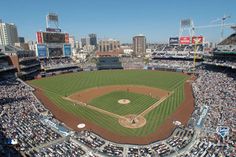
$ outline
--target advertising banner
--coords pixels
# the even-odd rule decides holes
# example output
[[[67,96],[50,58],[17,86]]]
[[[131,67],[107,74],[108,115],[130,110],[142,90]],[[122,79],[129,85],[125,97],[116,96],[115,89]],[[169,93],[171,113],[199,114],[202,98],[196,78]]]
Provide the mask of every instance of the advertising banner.
[[[69,34],[67,32],[65,35],[65,43],[69,43]]]
[[[46,28],[46,31],[49,32],[61,32],[61,29],[57,28]]]
[[[70,44],[65,44],[64,47],[64,56],[71,56],[72,53],[71,46]]]
[[[170,37],[169,40],[169,45],[178,45],[179,43],[179,38],[177,37]]]
[[[36,34],[37,38],[37,43],[42,44],[42,33],[41,32],[37,32]]]
[[[180,44],[183,45],[189,45],[190,43],[190,37],[188,36],[184,36],[186,37],[180,37]]]
[[[203,44],[203,36],[193,36],[192,39],[192,44]]]
[[[47,50],[46,45],[42,44],[37,44],[37,49],[36,53],[37,51],[37,56],[41,58],[46,58],[47,56]]]

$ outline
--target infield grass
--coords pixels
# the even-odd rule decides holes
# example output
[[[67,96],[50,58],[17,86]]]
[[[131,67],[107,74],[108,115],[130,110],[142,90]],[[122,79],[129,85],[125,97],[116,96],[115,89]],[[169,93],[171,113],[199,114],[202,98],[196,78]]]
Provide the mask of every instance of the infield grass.
[[[125,91],[116,91],[109,93],[99,97],[92,99],[89,103],[89,104],[102,109],[119,115],[138,114],[140,113],[152,105],[158,100],[149,96],[141,94],[133,93]],[[126,99],[130,100],[130,103],[128,104],[119,104],[117,101],[121,99]]]

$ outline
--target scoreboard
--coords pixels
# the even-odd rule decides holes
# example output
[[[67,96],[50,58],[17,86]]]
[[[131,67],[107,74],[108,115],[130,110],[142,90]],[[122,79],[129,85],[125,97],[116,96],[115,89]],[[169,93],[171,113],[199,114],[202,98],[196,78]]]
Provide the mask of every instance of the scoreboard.
[[[65,34],[59,33],[52,33],[45,32],[41,33],[43,34],[43,39],[44,43],[65,43]]]
[[[69,34],[67,33],[55,32],[51,32],[45,31],[47,32],[37,32],[36,34],[37,40],[36,49],[36,53],[39,58],[43,58],[60,57],[69,57],[72,55],[72,51],[71,46],[69,43]]]
[[[38,32],[36,33],[37,39],[37,43],[39,44],[46,43],[44,44],[51,43],[69,43],[69,37],[68,33],[52,32]]]

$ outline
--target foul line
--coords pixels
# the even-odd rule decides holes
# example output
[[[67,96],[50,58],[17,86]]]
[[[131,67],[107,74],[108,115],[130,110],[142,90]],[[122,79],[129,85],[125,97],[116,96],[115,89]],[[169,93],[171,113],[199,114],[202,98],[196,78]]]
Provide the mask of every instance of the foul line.
[[[103,113],[110,116],[118,119],[121,118],[126,118],[123,116],[121,116],[117,114],[104,110],[88,104],[75,100],[71,99],[67,97],[61,97],[64,99],[72,102],[77,104],[91,109],[97,111],[101,113]]]
[[[146,109],[141,113],[138,115],[136,116],[143,116],[143,117],[158,106],[169,97],[174,93],[173,91],[171,92],[166,96],[162,98],[158,101]]]
[[[88,104],[72,99],[71,99],[67,97],[61,97],[64,99],[72,102],[81,106],[83,106],[99,112],[102,113],[103,113],[110,116],[114,118],[121,119],[121,118],[124,119],[128,119],[124,116],[121,116],[117,114],[104,110]],[[162,98],[158,101],[146,109],[138,115],[137,116],[137,117],[142,116],[143,116],[143,117],[158,106],[170,96],[174,93],[173,90],[171,93],[166,96]]]

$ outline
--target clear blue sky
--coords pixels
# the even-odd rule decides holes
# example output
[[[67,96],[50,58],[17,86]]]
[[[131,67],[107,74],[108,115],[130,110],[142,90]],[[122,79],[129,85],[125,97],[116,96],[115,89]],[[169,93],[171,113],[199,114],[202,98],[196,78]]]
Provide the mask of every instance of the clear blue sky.
[[[9,23],[15,23],[18,28],[19,35],[24,37],[28,40],[35,40],[35,33],[39,30],[45,30],[45,15],[50,12],[54,12],[59,15],[60,25],[63,31],[68,32],[76,37],[76,39],[93,32],[97,34],[99,38],[114,38],[119,40],[122,42],[132,42],[132,36],[142,33],[142,34],[146,35],[148,42],[167,42],[169,37],[178,35],[180,19],[190,18],[193,19],[195,25],[209,25],[211,21],[224,15],[224,14],[233,16],[227,22],[232,23],[236,23],[236,0],[154,0],[4,0],[1,2],[0,13],[0,19]],[[220,37],[220,28],[199,29],[196,33],[206,36],[206,39],[210,41],[218,41]],[[225,31],[225,36],[230,34],[233,30],[229,30]]]

